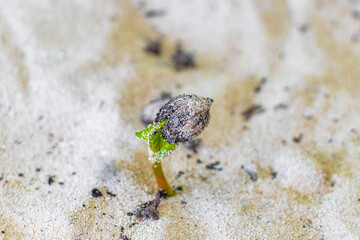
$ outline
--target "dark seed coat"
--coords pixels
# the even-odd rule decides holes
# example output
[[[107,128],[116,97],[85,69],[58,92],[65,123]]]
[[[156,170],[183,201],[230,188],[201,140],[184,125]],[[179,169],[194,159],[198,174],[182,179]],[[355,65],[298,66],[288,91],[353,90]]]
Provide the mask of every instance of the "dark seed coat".
[[[162,131],[164,138],[170,143],[174,143],[188,141],[193,139],[201,133],[208,124],[210,119],[210,107],[213,101],[212,99],[208,98],[200,97],[196,95],[187,95],[183,94],[171,100],[162,107],[157,114],[155,120],[155,124],[167,119],[168,120],[165,125]]]

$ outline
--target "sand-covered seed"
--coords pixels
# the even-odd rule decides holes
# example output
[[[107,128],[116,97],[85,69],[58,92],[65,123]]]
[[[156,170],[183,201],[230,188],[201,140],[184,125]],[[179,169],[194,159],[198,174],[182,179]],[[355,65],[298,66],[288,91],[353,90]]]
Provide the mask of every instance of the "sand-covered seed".
[[[193,139],[201,133],[205,128],[208,124],[210,119],[210,107],[213,101],[212,99],[198,96],[196,95],[184,95],[177,96],[177,97],[171,100],[162,107],[159,111],[155,119],[155,123],[158,123],[166,119],[168,120],[162,130],[163,136],[169,143],[174,143],[188,141]]]

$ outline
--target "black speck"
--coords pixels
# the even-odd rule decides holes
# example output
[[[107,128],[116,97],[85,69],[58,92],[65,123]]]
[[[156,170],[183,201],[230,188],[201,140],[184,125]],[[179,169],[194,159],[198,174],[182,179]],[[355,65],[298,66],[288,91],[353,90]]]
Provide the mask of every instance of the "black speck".
[[[57,184],[61,185],[64,185],[64,182],[60,182]]]
[[[76,175],[76,172],[72,172],[72,175]]]
[[[1,231],[2,234],[5,234],[5,231]]]
[[[186,158],[191,158],[193,156],[190,154],[185,155],[188,157]]]
[[[48,177],[48,184],[51,185],[55,182],[55,177],[57,176],[54,175],[52,175]]]
[[[86,205],[85,204],[82,205],[85,209]]]
[[[100,192],[102,191],[100,191],[96,188],[94,188],[91,193],[94,198],[95,198],[103,196],[104,195]]]
[[[113,193],[109,191],[107,191],[107,194],[112,197],[116,197],[116,194]]]
[[[24,177],[24,174],[23,173],[19,173],[18,176],[20,177]]]
[[[188,203],[187,202],[182,200],[181,203],[182,204],[184,205]]]
[[[210,170],[216,170],[220,171],[223,169],[221,168],[216,167],[220,164],[220,161],[216,161],[212,163],[206,165],[206,168]]]
[[[301,132],[297,137],[293,137],[293,142],[296,143],[300,143],[303,137],[303,135]]]
[[[202,160],[201,159],[197,159],[196,162],[196,163],[201,164],[202,162]]]
[[[135,215],[131,212],[127,212],[127,216],[132,216]]]
[[[107,215],[105,214],[107,213],[103,213],[103,216]]]
[[[161,10],[149,10],[145,12],[145,17],[147,18],[160,17],[164,15],[165,13],[165,11]]]
[[[177,186],[175,189],[179,191],[183,191],[183,190],[182,186]]]
[[[272,179],[275,179],[276,178],[278,173],[276,172],[272,172]]]

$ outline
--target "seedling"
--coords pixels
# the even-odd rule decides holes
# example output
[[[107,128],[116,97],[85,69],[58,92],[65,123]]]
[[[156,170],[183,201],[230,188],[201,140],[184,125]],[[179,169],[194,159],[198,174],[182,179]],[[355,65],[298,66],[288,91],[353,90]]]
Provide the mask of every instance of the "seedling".
[[[192,140],[202,132],[208,124],[210,119],[210,107],[213,101],[212,99],[208,98],[200,97],[196,95],[181,95],[167,102],[158,112],[153,124],[151,124],[144,130],[136,132],[135,134],[138,138],[147,142],[148,144],[149,160],[151,161],[154,174],[159,188],[165,191],[168,196],[172,196],[176,193],[174,191],[167,181],[161,165],[161,161],[174,151],[180,142]]]

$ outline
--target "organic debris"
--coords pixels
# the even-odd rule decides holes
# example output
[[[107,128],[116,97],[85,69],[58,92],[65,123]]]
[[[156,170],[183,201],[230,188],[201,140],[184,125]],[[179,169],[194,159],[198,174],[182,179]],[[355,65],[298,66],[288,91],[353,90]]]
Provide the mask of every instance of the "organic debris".
[[[171,57],[173,64],[174,67],[176,71],[180,71],[189,68],[193,68],[195,67],[195,63],[194,56],[192,53],[184,51],[181,44],[178,44],[175,51],[172,55]]]
[[[162,198],[166,198],[167,194],[164,190],[159,190],[154,199],[145,203],[138,205],[133,213],[128,213],[129,216],[134,215],[139,221],[150,220],[157,220],[160,218],[159,215],[158,207],[160,203]]]

